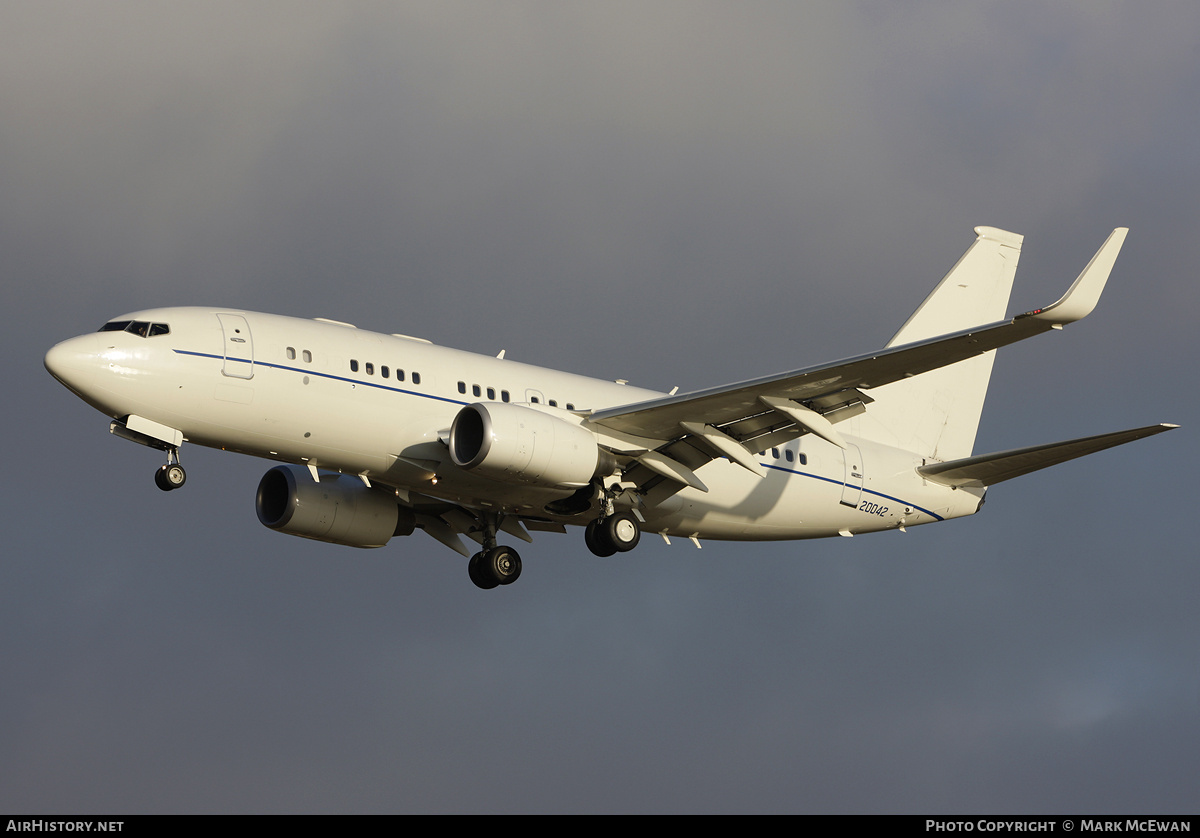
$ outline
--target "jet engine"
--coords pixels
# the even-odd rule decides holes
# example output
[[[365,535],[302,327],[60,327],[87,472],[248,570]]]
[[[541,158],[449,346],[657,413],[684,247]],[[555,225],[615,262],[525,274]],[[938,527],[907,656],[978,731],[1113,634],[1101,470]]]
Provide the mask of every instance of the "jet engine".
[[[356,477],[333,473],[319,473],[320,481],[316,483],[306,468],[281,464],[268,471],[259,482],[256,499],[256,511],[261,524],[281,532],[332,543],[363,548],[384,546],[392,536],[412,534],[416,520],[411,510],[400,506],[390,493],[368,487]]]
[[[616,466],[612,456],[598,446],[596,437],[587,429],[531,407],[497,402],[470,404],[461,409],[452,423],[448,447],[455,465],[493,479],[549,488],[574,489],[587,485],[595,475],[610,471]]]

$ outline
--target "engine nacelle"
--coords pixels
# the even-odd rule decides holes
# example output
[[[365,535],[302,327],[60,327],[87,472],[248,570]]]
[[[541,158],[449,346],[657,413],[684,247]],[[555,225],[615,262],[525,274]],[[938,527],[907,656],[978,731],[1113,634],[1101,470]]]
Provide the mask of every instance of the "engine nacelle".
[[[359,478],[333,473],[319,473],[320,482],[314,482],[308,469],[281,464],[268,471],[259,483],[256,499],[256,511],[261,524],[281,532],[332,543],[363,548],[384,546],[393,535],[410,535],[415,527],[415,518],[411,510],[401,507],[393,496],[377,489],[368,488]]]
[[[612,456],[598,447],[596,437],[587,429],[533,408],[500,402],[470,404],[460,410],[452,423],[449,445],[452,460],[458,466],[493,479],[544,487],[574,489],[587,485],[596,474],[613,467]]]

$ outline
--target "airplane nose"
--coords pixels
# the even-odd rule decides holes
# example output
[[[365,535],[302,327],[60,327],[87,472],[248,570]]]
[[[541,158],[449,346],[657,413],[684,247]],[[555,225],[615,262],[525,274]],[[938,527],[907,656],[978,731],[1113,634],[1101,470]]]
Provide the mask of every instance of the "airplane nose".
[[[57,379],[61,381],[66,369],[71,352],[66,347],[66,342],[55,345],[47,352],[44,359],[44,364],[47,370]]]
[[[68,387],[75,387],[80,374],[89,367],[89,360],[94,362],[99,346],[97,338],[93,335],[84,335],[61,342],[50,349],[46,354],[44,360],[45,367],[55,378]]]

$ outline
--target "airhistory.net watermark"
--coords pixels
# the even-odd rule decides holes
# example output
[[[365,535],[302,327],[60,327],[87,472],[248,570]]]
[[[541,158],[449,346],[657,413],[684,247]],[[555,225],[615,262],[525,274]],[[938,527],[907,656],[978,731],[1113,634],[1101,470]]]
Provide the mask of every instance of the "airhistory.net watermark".
[[[8,819],[5,828],[6,832],[121,832],[124,825],[124,821],[78,820],[51,820],[36,818],[26,819]]]

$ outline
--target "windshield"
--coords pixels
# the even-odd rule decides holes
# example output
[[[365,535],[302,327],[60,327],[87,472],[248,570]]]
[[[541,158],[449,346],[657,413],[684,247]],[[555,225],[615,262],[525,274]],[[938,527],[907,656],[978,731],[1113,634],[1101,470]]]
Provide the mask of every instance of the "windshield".
[[[170,333],[170,325],[163,323],[153,323],[146,321],[136,321],[122,320],[105,323],[98,331],[102,332],[121,331],[129,332],[142,337],[152,337]]]

